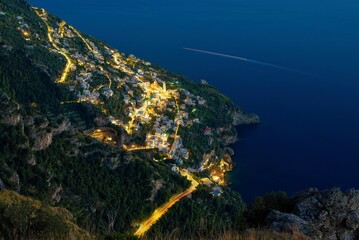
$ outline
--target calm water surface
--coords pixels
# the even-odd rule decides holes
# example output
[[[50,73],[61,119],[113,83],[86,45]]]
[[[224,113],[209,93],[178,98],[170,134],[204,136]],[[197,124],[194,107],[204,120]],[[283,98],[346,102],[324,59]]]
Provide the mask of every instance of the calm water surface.
[[[234,189],[238,190],[248,202],[255,196],[274,190],[283,190],[292,193],[310,187],[326,188],[336,186],[345,189],[355,187],[359,189],[359,1],[355,0],[301,0],[242,0],[154,1],[140,0],[136,1],[84,0],[71,1],[31,0],[32,4],[44,8],[67,21],[82,31],[103,40],[123,52],[131,53],[163,66],[175,72],[181,73],[196,81],[203,78],[229,96],[238,104],[247,110],[259,114],[263,122],[260,126],[240,133],[242,138],[239,143],[235,145],[237,166],[231,175]],[[184,51],[182,47],[196,48],[236,55],[289,67],[312,74],[311,76],[284,71],[219,57]]]

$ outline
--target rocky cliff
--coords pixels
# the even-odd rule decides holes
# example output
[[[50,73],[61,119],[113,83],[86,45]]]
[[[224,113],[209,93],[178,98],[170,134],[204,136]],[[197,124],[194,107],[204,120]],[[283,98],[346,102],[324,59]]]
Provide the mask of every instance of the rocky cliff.
[[[246,113],[239,108],[238,107],[234,110],[236,111],[232,111],[231,114],[233,121],[233,125],[237,126],[240,125],[245,125],[258,124],[260,123],[260,119],[258,115],[252,113],[250,114]]]
[[[6,94],[0,91],[0,126],[6,128],[17,128],[19,138],[19,142],[16,144],[16,148],[23,149],[29,149],[31,152],[44,150],[49,147],[52,142],[54,135],[60,134],[71,129],[71,124],[68,119],[60,115],[56,117],[56,123],[52,125],[49,124],[49,121],[46,116],[36,109],[32,109],[32,113],[27,113],[24,109],[20,107],[20,104],[13,100]],[[34,155],[30,154],[27,162],[35,166],[36,162]]]
[[[224,146],[227,146],[234,143],[238,140],[238,133],[235,127],[237,126],[244,125],[253,125],[260,124],[260,119],[258,115],[251,113],[247,113],[243,111],[238,107],[237,106],[233,109],[228,111],[228,115],[232,117],[231,125],[221,127],[216,129],[216,134],[219,138],[221,142]]]
[[[307,191],[295,195],[293,199],[295,203],[294,211],[291,213],[285,213],[274,210],[267,217],[267,223],[272,230],[280,232],[287,231],[298,230],[312,239],[319,240],[319,239],[332,240],[350,240],[359,239],[359,190],[351,190],[344,192],[337,188],[321,191],[314,189],[310,189]]]

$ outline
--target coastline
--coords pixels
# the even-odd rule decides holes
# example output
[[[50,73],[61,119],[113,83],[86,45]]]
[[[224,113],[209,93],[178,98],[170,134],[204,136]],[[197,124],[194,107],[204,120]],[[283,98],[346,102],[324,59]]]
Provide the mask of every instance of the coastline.
[[[223,160],[229,166],[226,168],[222,168],[224,175],[225,185],[230,186],[232,183],[232,178],[230,174],[238,163],[233,159],[236,154],[235,145],[240,139],[239,135],[241,129],[248,129],[257,127],[261,123],[260,118],[257,114],[243,112],[237,105],[236,110],[230,114],[233,119],[232,126],[225,128],[225,129],[230,131],[225,132],[232,132],[232,135],[225,135],[220,137],[221,144],[223,145],[223,149],[224,153],[223,158],[221,161],[221,166]],[[222,128],[218,128],[216,132],[220,134],[223,130],[219,131]]]

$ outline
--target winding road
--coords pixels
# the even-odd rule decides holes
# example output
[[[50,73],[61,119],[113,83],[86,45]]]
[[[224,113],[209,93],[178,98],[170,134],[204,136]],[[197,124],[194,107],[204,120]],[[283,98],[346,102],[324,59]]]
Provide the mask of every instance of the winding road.
[[[47,32],[48,38],[53,47],[62,55],[65,57],[67,62],[60,79],[57,80],[57,83],[64,83],[66,80],[71,69],[72,61],[68,54],[59,47],[57,46],[52,37],[51,34],[53,31],[53,30],[48,23],[47,24],[46,17],[47,13],[42,9],[42,13],[41,13],[38,11],[40,10],[35,8],[35,12],[43,21],[47,27]]]
[[[196,190],[196,189],[199,184],[193,177],[190,173],[185,170],[180,170],[181,175],[187,177],[188,180],[191,181],[191,186],[186,190],[185,191],[174,196],[166,203],[160,207],[155,210],[150,217],[142,222],[137,230],[134,235],[140,237],[144,235],[150,228],[150,227],[158,221],[167,211],[170,208],[176,203]]]
[[[164,204],[160,207],[155,210],[150,217],[142,222],[139,227],[133,235],[140,237],[144,235],[151,227],[155,223],[175,204],[183,198],[189,195],[196,190],[199,183],[190,173],[183,169],[178,170],[182,176],[186,177],[191,182],[191,186],[184,191],[170,198],[169,201]],[[48,38],[53,47],[59,53],[65,57],[67,62],[65,67],[60,78],[55,82],[60,83],[64,83],[67,79],[73,63],[72,60],[66,51],[65,51],[56,44],[51,34],[55,31],[50,26],[47,21],[47,13],[42,9],[34,8],[35,12],[42,20],[45,24],[47,28],[47,32]],[[94,53],[94,49],[90,45],[86,39],[75,29],[73,27],[69,26],[85,44],[89,51]],[[123,70],[123,71],[132,75],[134,73],[127,68],[122,66],[118,66],[112,65],[114,68]],[[130,151],[149,149],[153,149],[149,147],[137,147],[128,149],[126,150]],[[107,71],[104,72],[109,81],[109,89],[111,89],[112,81]],[[66,23],[62,23],[60,27],[60,34],[62,38],[64,36],[64,32],[63,28]],[[114,62],[119,65],[120,61],[119,60],[120,55],[114,54]],[[175,135],[177,136],[180,125],[177,121],[177,124]],[[133,119],[129,123],[129,130],[132,126]],[[104,86],[100,85],[96,90],[98,90]],[[176,101],[177,108],[179,109],[178,102]],[[106,115],[106,109],[102,109],[104,110]],[[103,70],[100,65],[100,70]],[[73,102],[79,102],[77,101],[70,101]]]

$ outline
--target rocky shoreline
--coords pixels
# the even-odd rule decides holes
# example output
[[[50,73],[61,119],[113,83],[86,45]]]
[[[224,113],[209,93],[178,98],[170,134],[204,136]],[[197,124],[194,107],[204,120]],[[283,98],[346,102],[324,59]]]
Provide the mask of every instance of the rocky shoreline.
[[[237,142],[238,140],[238,132],[236,128],[236,127],[240,126],[244,126],[257,125],[261,123],[259,116],[255,114],[251,113],[247,113],[243,111],[238,107],[236,107],[236,108],[228,113],[232,118],[232,125],[223,127],[216,130],[217,134],[220,138],[221,143],[225,146],[231,145]]]
[[[241,126],[254,126],[260,124],[260,119],[258,115],[254,114],[250,114],[243,111],[236,105],[235,108],[231,110],[229,110],[228,115],[232,117],[231,125],[222,127],[215,129],[216,135],[220,142],[223,146],[224,155],[221,161],[221,165],[223,164],[228,167],[221,168],[224,174],[233,170],[234,164],[232,160],[232,156],[236,154],[232,146],[239,140],[238,135],[238,131],[236,127]],[[202,158],[207,159],[207,157],[205,156]],[[227,181],[223,181],[224,183]]]

